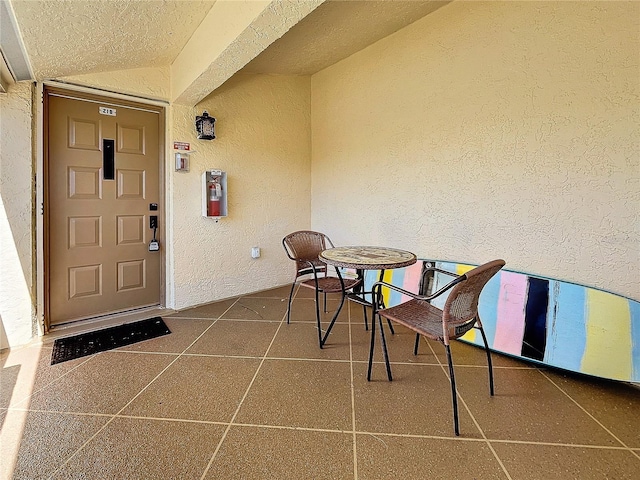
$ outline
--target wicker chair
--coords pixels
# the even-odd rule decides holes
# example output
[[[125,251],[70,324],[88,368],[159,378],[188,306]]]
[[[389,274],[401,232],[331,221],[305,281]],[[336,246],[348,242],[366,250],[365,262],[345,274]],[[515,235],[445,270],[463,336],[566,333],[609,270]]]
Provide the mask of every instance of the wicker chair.
[[[319,347],[323,347],[334,324],[344,304],[347,292],[360,285],[363,280],[343,278],[338,268],[335,268],[336,276],[328,275],[329,267],[317,257],[323,250],[335,247],[327,235],[319,232],[305,230],[294,232],[284,237],[282,241],[287,256],[296,263],[295,276],[290,291],[287,314],[287,323],[290,323],[290,317],[293,291],[299,278],[310,275],[314,276],[300,282],[301,286],[314,289]],[[327,293],[342,293],[340,304],[337,309],[324,335],[322,333],[319,300],[319,293],[323,293],[324,297],[323,311],[327,313],[326,297]]]
[[[377,282],[373,287],[379,294],[382,286],[390,288],[409,296],[410,300],[393,307],[377,310],[374,303],[372,330],[367,379],[371,381],[371,376],[374,347],[376,313],[381,327],[380,316],[403,325],[423,336],[438,341],[444,345],[447,355],[452,397],[455,435],[459,435],[459,424],[454,370],[450,347],[450,340],[458,338],[474,327],[480,330],[484,344],[488,362],[490,395],[494,396],[494,387],[491,357],[485,333],[478,312],[478,303],[480,295],[485,285],[506,263],[502,260],[496,260],[477,267],[460,276],[431,266],[423,272],[423,283],[425,276],[435,271],[453,276],[453,280],[431,295],[417,295],[384,282]],[[428,303],[448,290],[451,290],[442,310]],[[392,381],[392,376],[385,342],[383,337],[382,342],[388,380]],[[417,355],[417,342],[413,353]]]

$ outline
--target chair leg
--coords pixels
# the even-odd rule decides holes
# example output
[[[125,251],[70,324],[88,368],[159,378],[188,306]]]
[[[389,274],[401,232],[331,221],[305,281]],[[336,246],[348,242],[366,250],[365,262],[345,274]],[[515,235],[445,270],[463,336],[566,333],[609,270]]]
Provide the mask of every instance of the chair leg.
[[[494,383],[492,367],[492,363],[491,356],[486,336],[484,330],[481,325],[478,327],[481,333],[484,343],[487,358],[489,374],[489,379],[490,395],[494,397]]]
[[[370,381],[371,379],[372,366],[374,350],[375,340],[375,319],[376,318],[372,317],[371,326],[371,331],[370,348],[368,366],[367,376],[367,380]]]
[[[454,418],[454,431],[456,436],[459,436],[459,422],[458,415],[457,396],[455,382],[455,377],[452,360],[451,353],[449,345],[445,345],[447,356],[449,368],[451,388],[452,394],[453,414]]]
[[[289,297],[287,315],[287,324],[291,323],[290,322],[290,314],[291,310],[292,298],[293,293],[296,283],[295,279],[294,282],[292,284]]]
[[[324,313],[327,313],[327,296],[326,292],[323,292],[323,309]]]
[[[319,302],[318,289],[316,289],[315,292],[315,301],[316,315],[317,327],[319,346],[322,349],[323,346],[321,324],[321,320]]]
[[[395,335],[395,332],[392,323],[388,318],[387,321],[390,331],[392,335]]]
[[[344,305],[346,296],[344,289],[341,297],[341,301],[335,312],[329,325],[324,335],[321,340],[321,348],[325,344],[328,337]]]
[[[367,317],[366,306],[363,305],[363,311],[365,327],[365,330],[368,331],[368,322]]]
[[[416,333],[416,335],[414,347],[414,356],[418,355],[418,349],[419,345],[420,335],[419,333]]]
[[[388,378],[389,381],[392,381],[392,375],[390,365],[386,343],[385,335],[381,317],[378,315],[380,330],[381,337],[383,350],[383,354]],[[388,323],[390,321],[387,319]],[[373,324],[373,319],[372,322]]]
[[[330,322],[324,336],[321,339],[320,347],[322,348],[328,337],[343,307],[345,302],[346,296],[347,295],[344,282],[339,270],[336,267],[336,272],[340,282],[341,299],[339,305],[335,311],[331,321]],[[325,304],[325,313],[326,311],[326,291],[323,291]],[[318,324],[320,324],[320,320],[318,318]]]
[[[395,332],[392,323],[389,319],[387,319],[387,323],[389,327],[389,329],[392,335],[395,335]],[[378,297],[380,298],[379,304],[377,308],[381,309],[385,308],[385,304],[383,298],[382,300],[382,296]],[[380,281],[382,281],[384,271],[382,271],[380,275]],[[376,320],[372,319],[372,322]],[[382,329],[382,324],[381,327]]]

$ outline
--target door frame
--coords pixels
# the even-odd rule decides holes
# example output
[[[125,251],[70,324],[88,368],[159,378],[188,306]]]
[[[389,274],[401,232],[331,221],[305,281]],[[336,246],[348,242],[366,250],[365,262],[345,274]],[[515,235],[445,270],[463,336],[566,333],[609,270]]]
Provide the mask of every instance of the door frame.
[[[159,192],[159,201],[162,206],[159,216],[161,234],[165,244],[160,250],[160,308],[165,308],[167,300],[167,262],[169,241],[168,218],[167,174],[167,128],[168,102],[65,83],[53,81],[37,82],[34,92],[35,97],[33,102],[34,108],[36,163],[34,211],[36,232],[36,250],[35,259],[36,281],[36,314],[38,333],[41,336],[48,333],[50,329],[48,306],[48,277],[47,273],[49,256],[48,219],[49,218],[47,185],[48,181],[48,139],[46,134],[48,118],[47,104],[45,97],[45,89],[50,90],[69,97],[102,103],[136,107],[156,112],[159,116],[159,156],[158,160]]]

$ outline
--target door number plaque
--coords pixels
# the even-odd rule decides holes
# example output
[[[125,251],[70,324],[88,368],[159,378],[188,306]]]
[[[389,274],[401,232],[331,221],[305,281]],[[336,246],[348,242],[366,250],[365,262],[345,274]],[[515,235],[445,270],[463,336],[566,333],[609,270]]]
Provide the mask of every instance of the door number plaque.
[[[116,116],[116,110],[115,108],[101,107],[103,106],[99,107],[99,113],[103,115],[114,116]]]

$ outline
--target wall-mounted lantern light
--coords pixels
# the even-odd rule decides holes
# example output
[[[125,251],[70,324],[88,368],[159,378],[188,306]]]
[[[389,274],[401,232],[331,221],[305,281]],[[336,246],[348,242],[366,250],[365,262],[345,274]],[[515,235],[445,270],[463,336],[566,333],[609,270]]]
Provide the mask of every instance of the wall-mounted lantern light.
[[[209,140],[215,139],[214,126],[215,122],[215,118],[210,116],[207,111],[203,111],[202,116],[196,116],[195,126],[196,126],[198,136],[197,137],[198,139]]]

